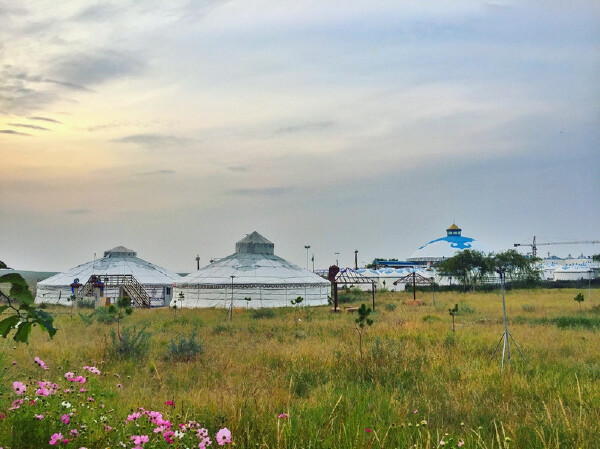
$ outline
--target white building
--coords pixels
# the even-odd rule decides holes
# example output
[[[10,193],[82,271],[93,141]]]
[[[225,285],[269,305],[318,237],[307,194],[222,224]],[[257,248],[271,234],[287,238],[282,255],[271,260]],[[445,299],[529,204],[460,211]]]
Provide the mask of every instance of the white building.
[[[174,298],[177,302],[177,307],[205,308],[212,307],[247,307],[254,308],[291,306],[291,301],[299,296],[303,298],[302,306],[326,305],[331,291],[330,282],[311,272],[274,255],[274,244],[255,231],[236,243],[235,253],[186,276],[176,283],[174,290]],[[178,299],[182,292],[184,300]]]
[[[69,304],[68,300],[72,294],[71,284],[76,280],[81,284],[86,284],[92,275],[98,277],[101,281],[108,276],[131,276],[143,287],[150,299],[151,306],[167,306],[171,300],[173,283],[182,278],[177,274],[139,258],[136,252],[123,246],[119,246],[104,252],[104,257],[80,265],[41,281],[37,283],[36,303],[46,302],[60,304]],[[104,297],[116,299],[119,295],[119,288],[107,288],[102,293]]]

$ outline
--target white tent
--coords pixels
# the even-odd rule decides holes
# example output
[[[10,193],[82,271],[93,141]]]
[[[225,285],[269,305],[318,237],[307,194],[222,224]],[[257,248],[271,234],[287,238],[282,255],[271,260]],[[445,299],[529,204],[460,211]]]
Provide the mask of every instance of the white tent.
[[[274,244],[255,231],[236,243],[235,253],[186,276],[176,283],[174,290],[174,298],[177,302],[177,307],[205,308],[210,307],[247,307],[253,308],[290,306],[292,300],[300,296],[304,299],[302,305],[310,306],[327,304],[327,298],[331,291],[330,282],[311,272],[274,255]],[[178,299],[183,292],[183,300]]]
[[[101,278],[106,275],[132,275],[148,294],[152,306],[161,306],[168,305],[172,296],[172,287],[174,282],[182,278],[177,274],[139,258],[136,252],[122,246],[119,246],[105,252],[102,258],[82,264],[37,283],[36,303],[46,302],[62,304],[67,304],[72,292],[70,285],[78,278],[79,283],[85,284],[93,274]],[[107,297],[116,298],[119,294],[118,289],[106,289],[103,294]]]
[[[594,278],[594,273],[593,268],[585,264],[580,265],[562,266],[554,270],[554,280],[588,280]]]

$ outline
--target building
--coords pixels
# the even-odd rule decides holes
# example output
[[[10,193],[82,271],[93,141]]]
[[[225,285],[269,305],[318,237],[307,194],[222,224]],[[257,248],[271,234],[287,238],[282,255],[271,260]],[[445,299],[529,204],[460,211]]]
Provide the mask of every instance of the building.
[[[493,251],[487,245],[473,238],[462,236],[462,230],[456,224],[452,224],[447,230],[447,235],[431,241],[418,248],[407,260],[411,262],[418,262],[430,266],[445,259],[452,257],[461,250],[468,249],[479,251],[488,254]]]
[[[83,287],[92,279],[98,279],[104,286],[96,291],[90,291],[91,296],[115,299],[122,294],[122,287],[116,283],[126,281],[140,285],[146,293],[145,297],[150,300],[150,305],[154,307],[168,305],[171,300],[173,283],[182,278],[177,274],[139,258],[136,252],[123,246],[119,246],[105,252],[102,258],[84,263],[39,282],[37,282],[36,303],[46,302],[60,304],[70,304],[69,299],[73,292],[71,284],[79,284]]]
[[[189,274],[176,283],[174,290],[174,298],[178,307],[204,308],[217,307],[251,308],[291,306],[291,301],[299,296],[303,298],[302,306],[326,305],[331,291],[330,282],[311,272],[274,255],[274,244],[257,232],[253,232],[236,243],[235,253]]]

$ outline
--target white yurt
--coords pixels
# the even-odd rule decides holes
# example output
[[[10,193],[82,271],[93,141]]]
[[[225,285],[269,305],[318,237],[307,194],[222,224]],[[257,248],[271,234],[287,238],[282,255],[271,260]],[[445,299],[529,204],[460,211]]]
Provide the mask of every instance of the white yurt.
[[[594,278],[594,273],[593,269],[589,266],[583,264],[581,265],[575,265],[563,266],[559,267],[554,270],[554,280],[558,281],[561,280],[569,280],[573,281],[578,280],[588,280]]]
[[[462,236],[462,229],[453,223],[446,231],[447,235],[431,241],[418,248],[407,260],[414,262],[424,262],[430,265],[436,262],[452,257],[461,250],[468,249],[476,250],[487,254],[493,251],[487,245],[473,238]]]
[[[331,291],[331,282],[311,272],[274,255],[274,244],[257,232],[253,232],[235,244],[235,253],[200,269],[181,279],[174,287],[174,298],[178,307],[200,308],[219,307],[246,307],[255,308],[292,306],[291,301],[299,296],[303,298],[302,306],[326,305]],[[179,298],[183,293],[183,301]]]
[[[181,279],[179,275],[168,270],[139,258],[136,252],[121,245],[105,252],[103,257],[77,266],[39,282],[37,286],[36,303],[46,302],[61,304],[69,304],[68,300],[72,293],[71,285],[77,279],[79,284],[85,285],[91,277],[95,276],[102,281],[109,276],[132,276],[143,288],[149,296],[151,307],[167,306],[171,300],[173,283]],[[118,298],[120,289],[107,287],[103,292],[103,296],[110,298]]]

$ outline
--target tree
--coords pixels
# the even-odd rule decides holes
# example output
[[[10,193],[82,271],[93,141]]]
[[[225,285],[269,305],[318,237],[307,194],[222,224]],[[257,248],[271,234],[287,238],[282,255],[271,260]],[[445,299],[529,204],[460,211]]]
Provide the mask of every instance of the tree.
[[[293,306],[295,306],[295,327],[297,327],[298,320],[297,317],[297,313],[299,304],[303,302],[303,298],[300,296],[299,296],[295,299],[290,301]]]
[[[53,325],[54,318],[48,312],[38,309],[34,306],[34,298],[22,276],[16,273],[10,273],[0,277],[0,285],[4,284],[8,286],[8,294],[0,290],[0,298],[8,303],[0,306],[0,315],[7,311],[11,312],[9,316],[0,321],[0,335],[5,338],[14,330],[13,341],[28,343],[32,327],[39,326],[42,330],[46,331],[51,338],[54,336],[57,330]]]
[[[357,309],[358,317],[355,321],[356,325],[356,329],[359,336],[359,349],[361,362],[363,358],[362,343],[362,339],[365,325],[370,326],[373,324],[373,320],[368,317],[372,312],[371,308],[368,308],[364,303]]]
[[[447,309],[449,310],[449,313],[452,317],[452,331],[455,332],[455,316],[457,313],[459,309],[458,306],[458,304],[454,304],[456,305],[451,309]]]
[[[580,310],[581,312],[581,304],[584,300],[584,295],[580,292],[574,297],[574,301],[577,301],[579,304]]]
[[[2,261],[0,261],[0,269],[8,269],[9,267]]]
[[[469,249],[466,249],[459,252],[454,256],[440,262],[437,266],[438,270],[442,276],[458,278],[466,292],[468,285],[472,285],[474,289],[477,282],[490,272],[490,266],[488,258],[481,252]]]
[[[593,261],[598,262],[600,262],[600,254],[595,254],[597,255],[593,255]]]
[[[511,280],[516,280],[528,282],[534,282],[540,279],[540,273],[535,264],[540,259],[536,259],[522,255],[517,251],[512,249],[493,255],[489,256],[490,262],[490,271],[495,271],[500,268],[505,268],[507,276]]]

